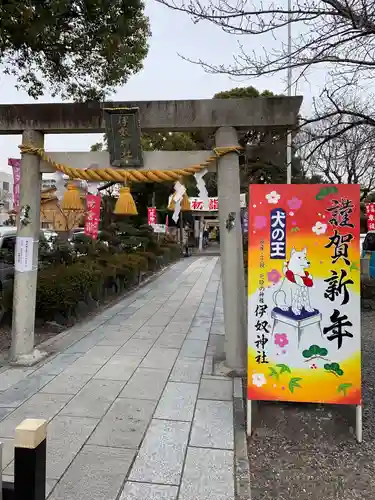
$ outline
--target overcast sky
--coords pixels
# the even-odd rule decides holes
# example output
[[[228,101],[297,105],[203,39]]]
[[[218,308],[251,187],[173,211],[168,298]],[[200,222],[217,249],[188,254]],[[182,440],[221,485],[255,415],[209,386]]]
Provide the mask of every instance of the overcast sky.
[[[286,75],[278,75],[268,78],[262,78],[255,80],[234,80],[224,75],[214,75],[205,73],[199,65],[194,65],[181,59],[178,53],[191,58],[199,58],[215,64],[231,63],[233,54],[238,52],[238,41],[235,36],[226,34],[216,27],[206,23],[193,24],[186,14],[175,12],[151,0],[146,0],[146,12],[150,19],[152,34],[149,53],[142,71],[131,78],[127,85],[119,89],[113,97],[119,100],[153,100],[198,99],[211,98],[216,92],[238,86],[253,85],[260,90],[269,89],[275,92],[284,92],[286,87]],[[100,140],[101,136],[96,134],[74,135],[47,135],[45,145],[47,151],[88,151],[91,144]],[[15,79],[1,74],[0,87],[0,103],[29,103],[36,102],[25,93],[15,89]],[[1,155],[0,170],[11,171],[6,162],[8,157],[19,157],[18,145],[21,140],[21,136],[0,136]],[[318,77],[310,75],[310,81],[298,89],[298,94],[304,94],[304,109],[307,110],[311,104],[311,97],[317,90]],[[260,41],[253,37],[241,37],[241,42],[249,53],[256,46],[261,48]],[[276,42],[270,37],[261,41],[265,48]],[[46,102],[59,101],[47,95],[38,102]],[[287,34],[285,29],[285,41]]]

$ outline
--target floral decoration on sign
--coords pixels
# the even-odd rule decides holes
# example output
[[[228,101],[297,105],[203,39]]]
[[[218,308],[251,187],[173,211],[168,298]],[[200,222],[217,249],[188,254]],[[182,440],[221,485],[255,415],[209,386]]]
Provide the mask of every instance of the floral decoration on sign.
[[[280,199],[280,195],[275,191],[272,191],[265,196],[269,204],[277,204]]]
[[[273,283],[276,284],[280,281],[282,275],[281,274],[278,270],[274,269],[271,270],[271,271],[267,273],[268,282],[269,281]]]
[[[302,200],[301,200],[295,196],[288,200],[287,203],[290,210],[298,210],[302,205]]]
[[[256,373],[252,375],[252,379],[253,385],[258,386],[256,387],[261,387],[267,383],[267,381],[264,374],[262,373]]]
[[[256,217],[255,215],[253,227],[258,230],[263,229],[267,224],[267,219],[265,216],[261,216],[257,215]]]
[[[326,233],[327,228],[327,224],[325,224],[319,221],[318,220],[312,228],[312,231],[317,235],[321,235]]]
[[[287,334],[283,333],[281,334],[275,334],[274,341],[275,345],[276,345],[282,348],[289,344]]]

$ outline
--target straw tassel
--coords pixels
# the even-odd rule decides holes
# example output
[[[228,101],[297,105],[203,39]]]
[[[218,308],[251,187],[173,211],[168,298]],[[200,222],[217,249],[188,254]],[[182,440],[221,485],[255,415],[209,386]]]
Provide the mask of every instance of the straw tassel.
[[[83,206],[79,190],[74,182],[67,182],[67,188],[64,194],[63,198],[61,202],[61,208],[64,210],[83,210]]]
[[[125,186],[120,188],[120,192],[119,197],[115,205],[114,214],[121,215],[136,215],[138,214],[137,210],[136,205],[130,191],[130,187]]]
[[[191,211],[189,199],[186,193],[185,193],[182,198],[180,208],[181,211]],[[174,195],[173,195],[169,204],[168,208],[169,210],[173,211],[175,210],[175,206]]]
[[[181,203],[181,211],[189,211],[191,210],[190,205],[189,199],[186,193],[183,196]]]

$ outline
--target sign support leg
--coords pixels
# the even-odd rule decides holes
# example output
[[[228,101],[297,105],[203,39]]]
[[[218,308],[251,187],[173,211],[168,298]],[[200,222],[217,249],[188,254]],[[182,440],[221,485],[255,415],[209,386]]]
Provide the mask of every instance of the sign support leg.
[[[356,408],[356,438],[358,443],[361,443],[363,438],[363,434],[362,417],[362,405],[357,405]]]
[[[252,401],[248,399],[247,400],[247,436],[250,437],[252,433]]]

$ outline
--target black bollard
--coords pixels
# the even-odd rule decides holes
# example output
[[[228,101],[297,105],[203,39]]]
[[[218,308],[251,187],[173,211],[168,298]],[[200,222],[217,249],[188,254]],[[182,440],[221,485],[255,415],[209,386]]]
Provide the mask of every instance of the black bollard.
[[[15,500],[45,500],[46,492],[46,443],[47,421],[36,419],[26,419],[15,429],[15,449],[14,472],[14,486]]]

